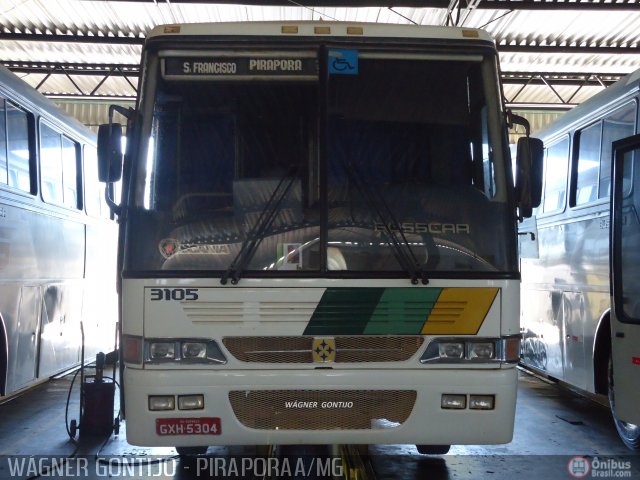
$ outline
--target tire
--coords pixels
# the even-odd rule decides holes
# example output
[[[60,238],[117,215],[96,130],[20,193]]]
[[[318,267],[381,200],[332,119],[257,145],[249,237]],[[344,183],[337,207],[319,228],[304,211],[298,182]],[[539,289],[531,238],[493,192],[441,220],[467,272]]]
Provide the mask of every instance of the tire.
[[[451,445],[416,445],[416,448],[420,454],[427,455],[443,455],[448,453],[450,449]]]
[[[176,451],[180,457],[188,457],[200,455],[204,455],[207,451],[208,447],[206,446],[198,446],[194,447],[175,447]]]
[[[609,356],[608,367],[608,395],[611,411],[616,429],[623,443],[631,450],[636,452],[640,451],[640,425],[637,425],[625,422],[616,417],[615,408],[615,401],[613,375],[613,365],[611,356]]]

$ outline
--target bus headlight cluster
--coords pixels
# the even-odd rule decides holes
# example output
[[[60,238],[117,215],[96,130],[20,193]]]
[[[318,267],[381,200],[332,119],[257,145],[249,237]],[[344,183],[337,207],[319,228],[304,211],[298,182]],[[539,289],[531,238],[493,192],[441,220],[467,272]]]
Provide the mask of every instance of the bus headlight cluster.
[[[190,363],[217,364],[224,364],[228,361],[214,340],[200,339],[145,339],[145,350],[144,361],[149,364],[173,362]]]
[[[475,337],[453,338],[436,338],[428,344],[420,360],[423,363],[484,363],[501,362],[514,363],[518,361],[518,356],[512,352],[519,350],[520,335],[500,338],[481,338]]]

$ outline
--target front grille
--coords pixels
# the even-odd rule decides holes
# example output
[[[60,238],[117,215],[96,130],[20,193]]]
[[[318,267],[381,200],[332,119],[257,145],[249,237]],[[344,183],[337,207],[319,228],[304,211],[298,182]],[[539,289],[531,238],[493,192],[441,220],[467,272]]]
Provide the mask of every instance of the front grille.
[[[313,363],[312,346],[314,337],[306,336],[283,336],[271,337],[261,336],[253,337],[227,337],[222,340],[224,345],[235,358],[244,362],[277,363]],[[408,360],[414,355],[424,342],[424,338],[419,336],[337,336],[335,340],[335,363],[386,362],[399,362]]]
[[[256,391],[229,391],[229,399],[235,415],[242,424],[249,428],[263,430],[362,430],[394,428],[403,424],[411,413],[416,399],[416,392],[408,390],[260,390]]]

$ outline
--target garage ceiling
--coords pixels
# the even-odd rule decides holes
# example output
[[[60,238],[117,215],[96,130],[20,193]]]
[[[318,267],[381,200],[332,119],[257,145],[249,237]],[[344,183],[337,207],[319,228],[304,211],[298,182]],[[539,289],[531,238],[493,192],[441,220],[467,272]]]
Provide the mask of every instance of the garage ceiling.
[[[0,0],[0,61],[45,95],[61,98],[75,97],[124,100],[135,98],[141,47],[147,32],[156,25],[165,23],[277,20],[334,20],[431,25],[455,25],[485,29],[495,37],[499,49],[507,102],[515,107],[566,108],[582,102],[622,76],[640,68],[640,0],[422,0],[352,1],[342,0],[246,2],[242,5],[222,2],[194,0]]]

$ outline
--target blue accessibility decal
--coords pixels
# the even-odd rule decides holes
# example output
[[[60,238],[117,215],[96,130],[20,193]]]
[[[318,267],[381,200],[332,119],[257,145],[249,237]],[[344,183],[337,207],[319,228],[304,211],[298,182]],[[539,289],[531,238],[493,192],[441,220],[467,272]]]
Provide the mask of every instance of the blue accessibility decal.
[[[358,50],[353,50],[331,49],[328,53],[328,64],[329,74],[356,75],[358,74]]]

